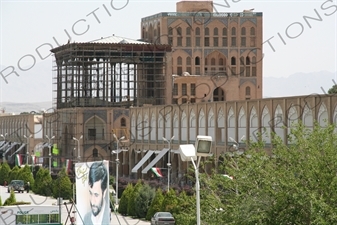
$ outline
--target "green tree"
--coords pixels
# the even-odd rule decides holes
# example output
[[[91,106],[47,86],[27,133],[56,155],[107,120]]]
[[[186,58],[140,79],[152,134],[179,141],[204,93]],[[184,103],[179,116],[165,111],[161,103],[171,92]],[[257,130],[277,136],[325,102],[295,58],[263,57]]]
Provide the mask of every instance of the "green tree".
[[[60,197],[64,199],[71,199],[72,197],[72,184],[66,172],[66,170],[65,168],[61,168],[63,169],[58,173],[58,177],[53,182],[53,197],[56,198]]]
[[[145,218],[147,214],[147,212],[155,195],[155,190],[148,185],[149,184],[145,184],[143,185],[142,185],[135,197],[135,201],[136,215],[139,218]]]
[[[13,167],[10,173],[9,178],[9,182],[11,182],[13,180],[17,180],[19,175],[20,168],[18,166],[14,166],[16,167]]]
[[[128,204],[127,212],[128,216],[135,217],[137,215],[136,211],[138,210],[135,205],[135,199],[138,194],[138,193],[142,186],[143,185],[141,180],[138,180],[137,184],[134,186],[133,191],[132,191],[129,199]]]
[[[153,199],[147,212],[146,219],[146,220],[150,220],[151,218],[156,212],[161,211],[162,207],[162,203],[164,199],[164,197],[163,192],[161,188],[160,188],[156,190],[155,195]]]
[[[36,176],[35,182],[33,187],[33,191],[34,193],[46,196],[51,196],[53,192],[52,183],[52,179],[49,170],[44,168],[40,168],[37,173]]]
[[[0,195],[0,206],[2,206],[2,199]]]
[[[177,224],[191,225],[195,225],[196,223],[196,215],[195,217],[196,209],[196,200],[195,196],[188,196],[184,191],[179,194],[178,199],[178,203],[175,208],[173,214],[175,218]]]
[[[328,91],[328,94],[336,94],[337,92],[337,85],[333,85]]]
[[[23,166],[25,167],[20,168],[19,172],[18,177],[19,180],[23,180],[25,183],[25,185],[28,181],[29,182],[31,187],[34,185],[34,179],[33,175],[31,171],[31,167],[28,165]]]
[[[160,211],[165,211],[173,213],[175,208],[178,203],[178,201],[176,193],[173,189],[169,189],[169,191],[164,194],[164,198],[162,204],[162,210]]]
[[[121,198],[119,202],[119,205],[118,212],[123,215],[127,215],[128,211],[128,206],[129,200],[133,191],[134,186],[130,183],[129,183],[123,192]]]
[[[263,142],[251,143],[250,150],[241,155],[224,155],[224,161],[220,166],[222,170],[234,177],[233,181],[215,172],[210,175],[202,174],[201,180],[206,188],[201,188],[201,220],[209,224],[312,224],[337,224],[336,202],[337,198],[337,178],[336,174],[337,168],[337,156],[336,152],[337,142],[337,136],[334,124],[326,127],[321,127],[316,123],[311,130],[300,124],[290,130],[289,143],[285,144],[280,137],[272,135],[272,148],[270,152],[265,151]],[[224,208],[219,212],[214,206]],[[206,194],[214,197],[204,199]]]
[[[8,184],[9,182],[9,175],[11,170],[8,164],[7,163],[3,163],[0,170],[0,183],[3,184],[4,184],[5,180]]]

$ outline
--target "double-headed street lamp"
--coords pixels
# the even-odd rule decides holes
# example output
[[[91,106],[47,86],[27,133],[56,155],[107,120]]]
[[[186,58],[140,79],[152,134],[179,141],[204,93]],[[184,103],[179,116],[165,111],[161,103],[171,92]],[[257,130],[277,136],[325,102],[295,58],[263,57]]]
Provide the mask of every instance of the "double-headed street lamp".
[[[114,133],[113,136],[116,140],[117,144],[117,148],[115,154],[116,152],[116,189],[115,204],[115,208],[118,208],[118,172],[119,160],[118,155],[120,151],[119,150],[119,143],[121,139],[122,141],[125,137],[126,136],[122,136],[122,137],[118,139],[116,135]],[[114,151],[111,152],[114,153]]]
[[[4,139],[4,142],[6,142],[6,137],[8,134],[9,133],[5,133],[5,135],[1,134],[0,136]],[[5,153],[3,153],[3,164],[6,160],[5,157]]]
[[[48,140],[49,155],[49,171],[51,175],[51,155],[52,157],[51,152],[51,140],[55,138],[55,136],[54,136],[50,138],[48,137],[50,136],[46,135],[45,136]]]
[[[27,144],[27,148],[25,149],[27,149],[26,154],[26,163],[28,166],[29,154],[29,138],[32,138],[32,134],[31,134],[27,137],[25,134],[24,137],[27,141],[26,140]]]
[[[78,139],[74,137],[73,136],[73,140],[77,141],[78,145],[78,162],[80,162],[80,141],[83,137],[83,135],[81,135],[79,139]]]
[[[200,193],[199,172],[199,168],[201,157],[205,157],[210,156],[211,152],[212,141],[212,137],[210,136],[206,136],[198,135],[196,141],[195,146],[192,144],[180,145],[179,150],[182,161],[191,161],[193,165],[195,170],[196,184],[196,207],[197,221],[197,225],[200,225]],[[195,164],[194,160],[197,160],[197,164]]]
[[[170,140],[168,140],[164,137],[163,136],[163,140],[168,143],[169,150],[168,151],[168,164],[167,162],[168,170],[168,182],[167,191],[169,191],[170,181],[170,174],[171,164],[170,160],[171,150],[171,142],[174,138],[174,136],[172,136]]]

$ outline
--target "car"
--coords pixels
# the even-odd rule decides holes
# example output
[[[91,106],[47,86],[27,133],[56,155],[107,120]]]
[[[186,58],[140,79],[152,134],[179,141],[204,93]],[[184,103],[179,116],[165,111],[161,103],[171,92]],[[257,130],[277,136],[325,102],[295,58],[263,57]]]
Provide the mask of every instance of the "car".
[[[175,225],[175,220],[173,216],[170,212],[156,212],[152,218],[151,219],[151,225]]]
[[[12,190],[14,191],[18,191],[19,193],[21,192],[22,194],[25,190],[24,181],[22,180],[12,180],[8,186],[8,192],[9,194]]]

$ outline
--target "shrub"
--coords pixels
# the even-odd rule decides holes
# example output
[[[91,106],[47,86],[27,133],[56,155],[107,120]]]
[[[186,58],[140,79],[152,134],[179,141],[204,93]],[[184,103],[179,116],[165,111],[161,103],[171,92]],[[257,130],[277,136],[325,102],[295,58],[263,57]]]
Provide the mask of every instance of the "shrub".
[[[127,214],[132,217],[134,217],[138,214],[136,213],[138,209],[136,208],[135,203],[135,198],[138,194],[138,193],[142,186],[142,182],[140,179],[134,187],[132,192],[131,193],[128,203]]]
[[[162,205],[162,201],[163,203],[164,198],[163,194],[162,189],[158,188],[156,192],[154,197],[147,212],[146,219],[146,220],[150,220],[151,218],[156,212],[161,211]]]
[[[57,179],[53,181],[53,197],[56,198],[60,197],[64,199],[71,199],[72,197],[72,185],[70,180],[66,172],[66,170],[67,169],[63,168],[62,169],[58,174],[58,175]]]
[[[27,165],[23,166],[25,167],[20,168],[19,172],[18,177],[17,179],[19,180],[23,180],[25,184],[28,182],[29,182],[31,187],[34,185],[34,179],[33,175],[31,171],[31,167]]]
[[[127,215],[127,211],[128,207],[129,199],[133,191],[134,186],[130,183],[130,185],[129,183],[123,192],[119,203],[119,205],[118,212],[123,215]]]
[[[7,163],[3,163],[0,170],[0,183],[3,184],[4,184],[4,183],[6,180],[8,185],[9,181],[9,174],[11,170],[8,164]]]
[[[15,194],[13,190],[10,192],[10,194],[9,198],[6,199],[4,203],[4,206],[8,206],[16,202]]]
[[[35,182],[33,187],[33,191],[34,193],[46,196],[51,196],[52,192],[52,179],[50,173],[48,169],[40,168],[37,173],[36,176]]]
[[[9,183],[13,180],[18,180],[19,173],[20,169],[18,166],[15,166],[11,171],[9,177]]]
[[[147,212],[155,195],[155,190],[152,188],[147,184],[146,184],[142,186],[141,187],[135,197],[135,201],[136,215],[139,218],[145,218],[147,214]]]

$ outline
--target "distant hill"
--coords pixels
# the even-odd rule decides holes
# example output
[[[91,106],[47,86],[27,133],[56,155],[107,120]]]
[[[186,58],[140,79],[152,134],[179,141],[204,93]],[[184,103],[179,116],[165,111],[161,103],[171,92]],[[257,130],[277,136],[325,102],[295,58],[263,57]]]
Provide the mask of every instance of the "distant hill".
[[[38,112],[47,110],[48,112],[52,112],[51,107],[52,109],[52,102],[46,102],[28,103],[19,103],[7,102],[4,102],[0,103],[0,110],[2,107],[5,111],[5,113],[10,113],[19,114],[23,112],[27,112],[30,113],[34,111],[34,112]]]
[[[5,108],[6,113],[13,113],[17,114],[24,112],[39,111],[43,109],[47,110],[52,108],[52,66],[51,60],[46,60],[35,65],[35,67],[29,71],[20,73],[20,77],[12,76],[8,76],[8,85],[2,81],[0,88],[0,109]],[[334,80],[337,84],[337,72],[320,71],[322,72],[302,73],[293,74],[288,77],[277,78],[275,77],[264,77],[263,82],[263,98],[299,96],[314,94],[322,94],[327,93],[330,88],[334,85]]]
[[[284,78],[264,77],[263,82],[263,98],[275,97],[298,96],[314,94],[323,94],[327,93],[330,88],[334,85],[334,80],[337,85],[336,75],[337,77],[337,72],[320,71],[322,72],[303,73],[299,73],[293,74],[288,77]]]

